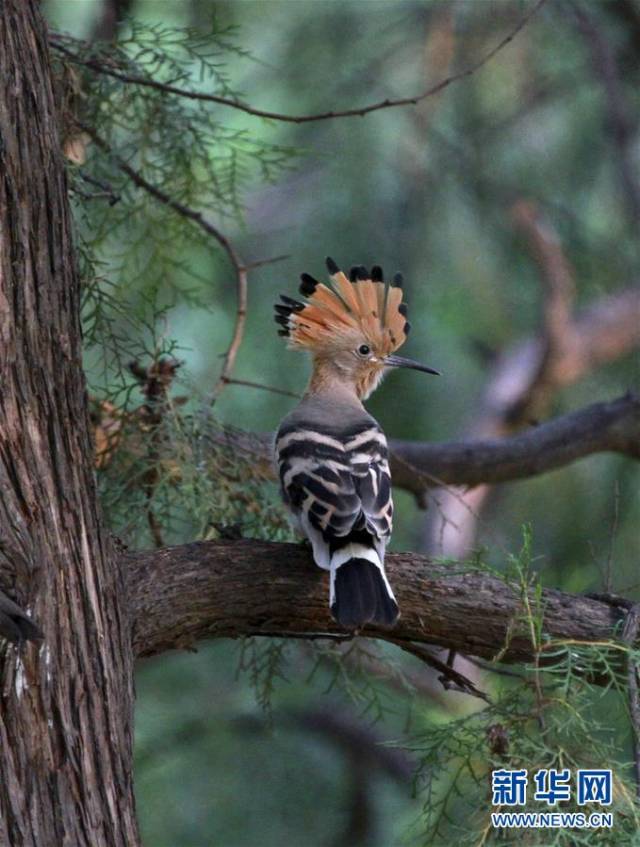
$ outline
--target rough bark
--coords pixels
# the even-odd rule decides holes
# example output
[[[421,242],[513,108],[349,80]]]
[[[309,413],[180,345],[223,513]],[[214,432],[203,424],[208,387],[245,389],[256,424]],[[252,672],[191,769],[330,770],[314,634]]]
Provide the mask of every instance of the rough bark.
[[[309,551],[301,545],[242,540],[193,543],[156,551],[126,554],[130,578],[129,593],[134,619],[134,650],[137,656],[148,656],[173,648],[188,647],[201,638],[255,635],[310,637],[341,634],[329,613],[327,575],[313,564]],[[501,652],[504,662],[524,662],[532,660],[530,629],[523,619],[524,611],[520,589],[488,574],[458,565],[437,564],[416,553],[390,554],[387,559],[388,571],[403,614],[393,631],[367,627],[364,634],[390,640],[434,644],[488,659]],[[544,631],[555,639],[600,640],[612,638],[615,625],[625,616],[623,610],[597,600],[553,590],[543,591]]]
[[[58,122],[55,109],[45,27],[36,0],[4,0],[0,15],[0,562],[4,589],[36,619],[46,638],[42,643],[6,647],[0,661],[0,844],[35,847],[116,845],[130,847],[138,843],[131,775],[132,663],[129,620],[120,599],[123,595],[123,574],[100,523],[92,465],[93,457],[82,368],[79,317],[79,283],[72,250],[71,225]]]

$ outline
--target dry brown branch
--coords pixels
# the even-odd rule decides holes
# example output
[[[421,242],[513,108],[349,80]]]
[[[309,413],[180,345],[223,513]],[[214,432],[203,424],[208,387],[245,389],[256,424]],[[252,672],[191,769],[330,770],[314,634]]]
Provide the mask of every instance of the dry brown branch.
[[[193,221],[219,244],[227,255],[234,270],[237,302],[235,322],[231,341],[224,356],[224,361],[220,374],[211,394],[211,403],[215,402],[231,376],[244,332],[247,310],[247,267],[230,241],[222,231],[205,219],[201,213],[176,200],[144,178],[141,174],[114,152],[92,127],[78,122],[78,126],[92,139],[94,143],[114,161],[118,168],[130,178],[134,184],[143,189],[157,200],[172,209],[181,216]]]
[[[309,551],[299,545],[247,540],[193,543],[155,551],[124,554],[129,580],[129,600],[132,612],[134,648],[137,656],[148,656],[175,648],[184,648],[203,638],[260,635],[309,638],[337,635],[339,631],[329,613],[327,575],[313,564]],[[393,631],[365,628],[364,634],[399,643],[436,645],[490,659],[500,653],[502,663],[529,662],[533,657],[529,628],[524,616],[520,589],[492,575],[462,566],[436,564],[420,554],[389,554],[387,567],[403,613],[397,626]],[[544,610],[544,630],[554,641],[607,642],[626,612],[618,606],[549,589],[544,591],[540,605]]]
[[[547,0],[538,0],[509,33],[479,60],[465,69],[442,80],[421,93],[413,96],[393,100],[388,98],[365,106],[341,110],[332,110],[320,113],[296,116],[260,109],[236,99],[207,93],[187,90],[146,77],[124,73],[107,64],[96,59],[82,59],[62,43],[61,36],[55,34],[51,39],[52,46],[74,63],[79,64],[99,73],[113,77],[125,83],[150,87],[171,94],[195,100],[206,101],[233,108],[254,116],[279,121],[299,124],[346,117],[362,117],[371,113],[385,109],[414,105],[444,90],[452,84],[470,76],[480,69],[515,38]]]

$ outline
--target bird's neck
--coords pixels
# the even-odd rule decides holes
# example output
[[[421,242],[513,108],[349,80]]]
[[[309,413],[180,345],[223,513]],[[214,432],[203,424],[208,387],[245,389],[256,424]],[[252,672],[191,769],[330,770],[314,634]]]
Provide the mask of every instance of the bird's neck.
[[[361,405],[361,397],[358,392],[358,385],[352,374],[344,371],[329,359],[315,357],[313,364],[313,371],[306,391],[305,396],[323,396],[356,405]]]
[[[380,380],[381,374],[374,373],[356,373],[344,370],[331,359],[320,357],[314,357],[313,370],[305,396],[320,395],[362,407],[362,399],[366,399],[375,388]]]

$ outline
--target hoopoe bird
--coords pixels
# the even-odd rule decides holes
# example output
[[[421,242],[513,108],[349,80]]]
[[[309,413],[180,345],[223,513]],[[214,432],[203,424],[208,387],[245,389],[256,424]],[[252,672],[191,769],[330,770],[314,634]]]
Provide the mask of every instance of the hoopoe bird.
[[[314,369],[303,400],[281,423],[276,436],[275,450],[284,500],[297,524],[311,544],[316,564],[330,573],[329,606],[335,620],[345,628],[356,630],[368,622],[391,628],[397,620],[400,612],[384,568],[385,549],[391,537],[393,509],[387,442],[381,427],[362,405],[390,367],[406,367],[438,375],[436,370],[393,354],[406,341],[410,328],[406,304],[402,302],[402,275],[396,274],[391,285],[385,283],[381,267],[375,266],[370,273],[362,266],[352,268],[348,279],[331,258],[325,260],[330,276],[330,287],[302,273],[301,301],[281,294],[281,303],[274,305],[280,334],[288,339],[290,348],[311,351]]]

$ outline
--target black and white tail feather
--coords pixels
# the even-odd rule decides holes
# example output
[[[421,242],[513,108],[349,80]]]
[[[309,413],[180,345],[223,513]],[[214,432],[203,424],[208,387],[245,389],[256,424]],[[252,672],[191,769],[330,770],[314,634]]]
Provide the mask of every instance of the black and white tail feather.
[[[311,542],[316,563],[330,572],[330,607],[335,620],[346,628],[355,629],[368,623],[392,627],[399,616],[398,606],[384,569],[385,549],[391,535],[393,507],[385,436],[374,420],[366,413],[362,422],[347,429],[323,425],[306,417],[315,418],[313,403],[305,410],[304,404],[283,422],[277,435],[276,452],[284,498],[304,533]]]

